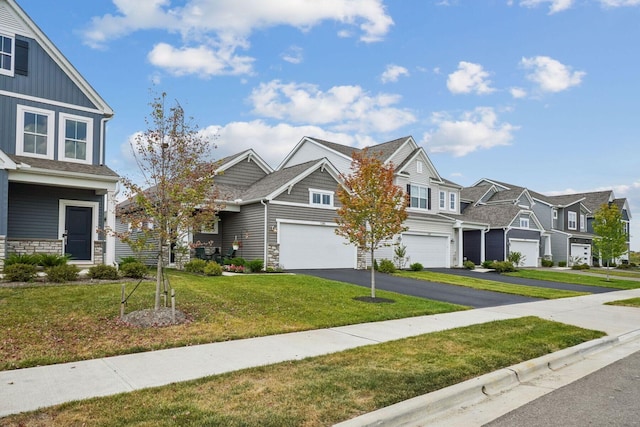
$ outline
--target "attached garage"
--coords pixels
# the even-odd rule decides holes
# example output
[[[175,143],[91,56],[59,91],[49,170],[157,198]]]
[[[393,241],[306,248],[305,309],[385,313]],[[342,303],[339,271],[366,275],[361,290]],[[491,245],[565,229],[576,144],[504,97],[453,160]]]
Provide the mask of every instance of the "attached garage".
[[[587,264],[591,265],[592,256],[591,251],[591,245],[587,244],[580,244],[572,243],[570,250],[570,256],[574,263],[575,264]]]
[[[315,269],[338,268],[355,268],[357,257],[356,248],[352,245],[343,244],[348,241],[335,234],[335,226],[323,224],[297,223],[290,223],[280,222],[278,231],[280,265],[287,269]]]
[[[430,236],[407,234],[402,234],[402,243],[406,248],[409,264],[418,262],[426,268],[437,268],[441,267],[450,268],[449,241],[449,237],[445,236]]]
[[[539,241],[535,240],[519,239],[509,239],[509,252],[520,252],[523,256],[523,260],[520,266],[529,267],[538,267],[539,249]]]

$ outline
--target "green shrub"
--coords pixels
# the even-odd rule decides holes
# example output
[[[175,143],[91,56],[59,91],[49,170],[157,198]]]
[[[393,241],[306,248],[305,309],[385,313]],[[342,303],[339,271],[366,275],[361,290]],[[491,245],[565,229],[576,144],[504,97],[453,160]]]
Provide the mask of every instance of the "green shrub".
[[[229,262],[230,265],[237,266],[244,266],[246,265],[246,261],[244,258],[240,257],[234,257],[236,258],[232,258]]]
[[[15,264],[32,265],[38,265],[40,258],[40,254],[22,254],[12,253],[4,260],[4,265],[7,266]]]
[[[207,261],[202,259],[192,259],[192,260],[188,262],[184,265],[184,269],[186,272],[195,273],[204,273],[205,266],[207,265]]]
[[[128,256],[120,259],[119,266],[121,268],[125,265],[129,263],[135,263],[140,261],[135,257],[133,256]]]
[[[145,277],[148,273],[148,269],[146,265],[138,261],[133,262],[128,262],[121,266],[120,270],[123,276],[127,277],[140,279]]]
[[[553,267],[554,263],[552,260],[544,259],[542,259],[541,262],[542,267],[548,267],[546,268]]]
[[[255,260],[248,261],[246,265],[250,271],[250,272],[254,273],[258,273],[262,271],[264,263],[262,259],[253,259]]]
[[[373,263],[373,267],[375,271],[379,271],[379,268],[377,260],[374,257]]]
[[[222,266],[220,266],[217,262],[213,261],[208,261],[210,262],[206,262],[206,264],[203,270],[203,273],[207,276],[221,276],[223,271]]]
[[[626,270],[633,268],[633,265],[628,263],[622,263],[615,268],[619,269]]]
[[[492,269],[494,268],[493,265],[495,261],[487,260],[486,260],[482,262],[481,266],[485,269]]]
[[[567,266],[567,262],[565,261],[559,261],[558,263],[558,267],[565,267]]]
[[[424,268],[422,264],[418,262],[417,262],[410,264],[410,269],[413,271],[422,271]]]
[[[13,264],[5,265],[3,272],[4,274],[4,279],[11,282],[29,282],[33,280],[36,276],[37,269],[34,264],[14,263]]]
[[[65,254],[67,255],[53,254],[39,254],[38,264],[46,268],[51,267],[63,265],[67,264],[72,255]]]
[[[116,280],[119,278],[119,274],[117,268],[113,266],[109,265],[101,264],[102,265],[97,265],[89,268],[88,277],[92,279],[103,280]]]
[[[475,268],[475,263],[469,260],[465,261],[463,263],[464,268],[471,270],[474,270]]]
[[[515,251],[514,252],[510,252],[507,258],[507,260],[513,264],[514,266],[518,266],[522,263],[523,263],[526,258],[521,252]]]
[[[378,271],[389,274],[395,273],[396,269],[395,265],[394,264],[391,260],[386,259],[382,259],[379,263]]]
[[[574,270],[583,270],[590,269],[590,267],[588,264],[584,263],[585,264],[576,264],[571,267]]]
[[[72,264],[64,264],[48,267],[45,271],[47,275],[47,281],[58,283],[62,283],[77,280],[78,276],[79,270],[77,266]]]
[[[514,265],[511,261],[497,261],[499,262],[494,262],[492,265],[494,270],[500,273],[508,272],[512,272],[516,271],[516,269]]]

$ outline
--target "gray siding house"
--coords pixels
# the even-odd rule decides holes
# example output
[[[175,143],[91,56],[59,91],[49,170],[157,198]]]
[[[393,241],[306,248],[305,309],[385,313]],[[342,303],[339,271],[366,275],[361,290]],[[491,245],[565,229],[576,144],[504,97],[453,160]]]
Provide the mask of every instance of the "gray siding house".
[[[0,266],[10,253],[31,253],[35,252],[69,254],[75,264],[90,265],[114,262],[115,240],[98,231],[115,223],[115,214],[112,203],[118,180],[118,175],[104,164],[106,123],[113,115],[112,109],[68,61],[14,0],[0,0]]]

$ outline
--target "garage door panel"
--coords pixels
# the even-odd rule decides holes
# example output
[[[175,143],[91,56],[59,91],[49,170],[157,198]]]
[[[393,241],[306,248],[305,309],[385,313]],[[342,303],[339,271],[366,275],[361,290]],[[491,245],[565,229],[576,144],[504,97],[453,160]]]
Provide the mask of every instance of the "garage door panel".
[[[575,264],[591,264],[592,255],[591,252],[591,246],[587,244],[571,244],[571,257]]]
[[[509,248],[510,252],[519,252],[524,255],[524,259],[520,266],[529,267],[536,267],[538,263],[539,251],[539,243],[536,241],[528,241],[510,240],[510,246]]]
[[[311,269],[334,268],[355,268],[356,258],[356,250],[354,246],[345,244],[347,240],[335,234],[335,227],[322,225],[300,224],[281,223],[279,228],[280,250],[280,264],[287,269]]]
[[[402,243],[406,248],[410,264],[418,262],[426,268],[433,268],[450,267],[449,258],[449,252],[448,237],[440,236],[432,236],[410,235],[404,234],[402,237]]]

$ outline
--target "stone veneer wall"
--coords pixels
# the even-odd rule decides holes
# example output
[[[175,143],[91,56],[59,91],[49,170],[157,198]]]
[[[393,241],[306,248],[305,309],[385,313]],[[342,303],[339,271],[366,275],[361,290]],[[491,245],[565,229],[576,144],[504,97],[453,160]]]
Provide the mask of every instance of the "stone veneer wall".
[[[280,267],[284,268],[286,266],[282,266],[278,263],[280,262],[279,255],[279,244],[269,244],[267,250],[267,264],[264,268],[270,267],[274,268],[276,267]]]
[[[363,270],[368,268],[367,265],[367,258],[368,252],[359,248],[357,250],[357,269]]]
[[[104,250],[106,243],[107,242],[100,240],[96,240],[98,241],[94,241],[94,264],[103,264],[105,263],[104,254]]]
[[[1,270],[4,266],[4,260],[6,257],[6,238],[4,235],[0,235],[0,268]]]
[[[19,254],[46,253],[44,254],[58,254],[62,255],[63,248],[63,244],[62,240],[54,239],[43,239],[39,240],[33,239],[6,239],[6,254],[16,253]]]

